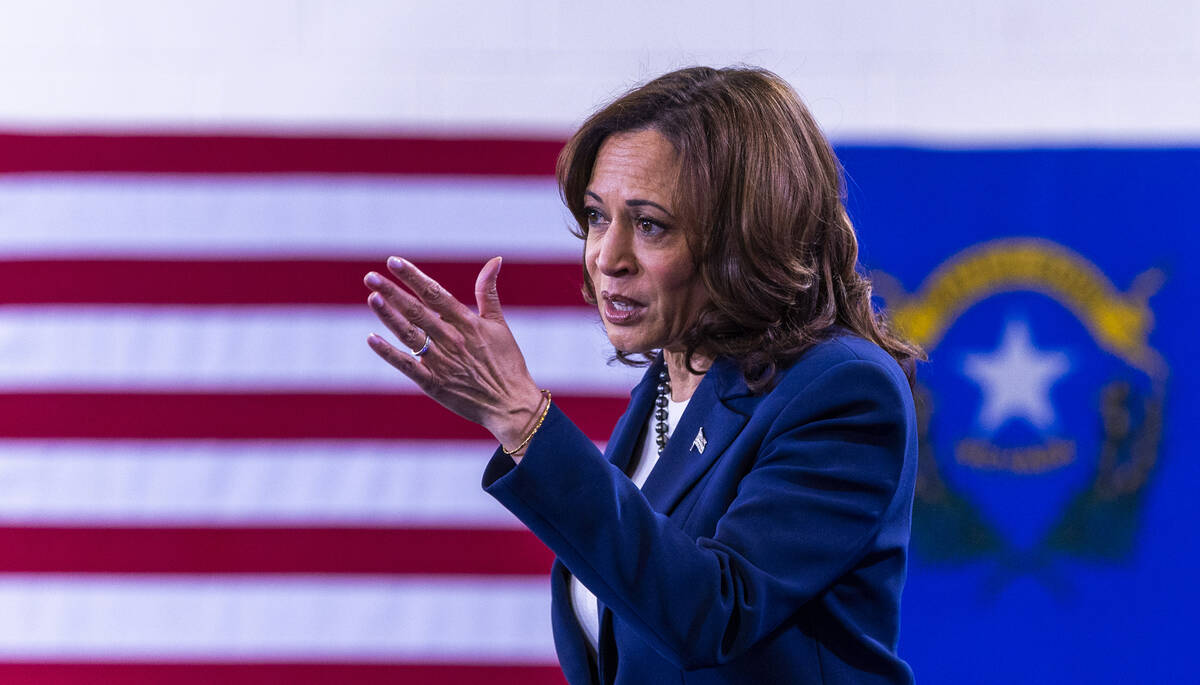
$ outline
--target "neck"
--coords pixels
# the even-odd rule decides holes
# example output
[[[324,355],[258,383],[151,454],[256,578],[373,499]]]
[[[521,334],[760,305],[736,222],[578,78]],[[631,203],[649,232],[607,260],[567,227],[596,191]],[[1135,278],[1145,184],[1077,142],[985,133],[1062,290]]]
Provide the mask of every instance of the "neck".
[[[701,374],[693,374],[688,370],[684,353],[680,351],[663,350],[664,360],[670,376],[671,400],[677,402],[681,402],[690,398],[702,380],[704,373],[711,364],[711,360],[701,355],[694,355],[693,360],[693,367],[701,371]]]

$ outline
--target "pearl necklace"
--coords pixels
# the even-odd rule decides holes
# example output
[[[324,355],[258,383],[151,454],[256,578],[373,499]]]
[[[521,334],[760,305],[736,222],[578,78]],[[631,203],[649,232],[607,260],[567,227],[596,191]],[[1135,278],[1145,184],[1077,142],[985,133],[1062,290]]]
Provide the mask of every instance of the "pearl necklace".
[[[656,408],[654,413],[657,448],[657,452],[661,457],[668,439],[668,401],[670,394],[669,374],[665,369],[659,373],[659,381],[657,388]]]

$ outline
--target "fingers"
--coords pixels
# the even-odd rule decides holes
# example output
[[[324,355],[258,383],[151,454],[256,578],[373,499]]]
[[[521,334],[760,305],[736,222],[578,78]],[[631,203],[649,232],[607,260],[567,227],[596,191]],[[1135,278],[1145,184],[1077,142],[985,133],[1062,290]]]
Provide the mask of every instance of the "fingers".
[[[414,345],[415,350],[423,343],[425,332],[438,339],[446,339],[448,332],[447,327],[443,320],[428,308],[412,294],[376,272],[370,272],[364,279],[365,285],[374,291],[368,299],[368,303],[379,318],[405,344]]]
[[[399,281],[416,295],[422,303],[445,320],[455,322],[462,320],[473,313],[455,298],[439,283],[422,272],[412,263],[397,257],[389,257],[387,264],[389,270]]]
[[[433,377],[431,371],[422,364],[418,358],[414,357],[411,353],[399,350],[386,341],[383,337],[372,333],[367,340],[369,347],[379,356],[411,379],[424,391],[432,383]]]
[[[400,342],[415,350],[419,350],[425,343],[427,332],[411,322],[403,316],[397,314],[396,310],[391,306],[379,292],[374,292],[368,298],[368,302],[372,310],[384,325],[397,336]]]
[[[502,264],[502,257],[495,257],[487,262],[481,270],[477,278],[475,286],[475,295],[479,314],[482,318],[496,320],[504,320],[497,287],[498,277]]]
[[[454,298],[439,284],[407,261],[394,258],[388,259],[388,268],[399,284],[373,271],[363,281],[372,292],[368,299],[370,307],[401,343],[394,346],[378,335],[369,336],[367,342],[375,353],[416,383],[424,393],[461,416],[485,426],[496,435],[514,432],[508,425],[513,417],[522,418],[528,388],[537,389],[529,374],[517,343],[503,318],[496,287],[502,260],[498,257],[486,262],[477,277],[475,291],[479,314]],[[431,344],[427,352],[418,359],[413,354],[422,348],[428,338]]]

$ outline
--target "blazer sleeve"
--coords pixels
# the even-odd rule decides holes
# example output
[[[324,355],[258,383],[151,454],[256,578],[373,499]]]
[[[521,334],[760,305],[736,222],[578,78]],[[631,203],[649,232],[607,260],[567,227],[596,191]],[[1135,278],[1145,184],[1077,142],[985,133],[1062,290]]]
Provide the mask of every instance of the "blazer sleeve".
[[[857,359],[839,362],[800,387],[785,403],[775,402],[777,416],[753,416],[768,422],[751,469],[739,484],[736,497],[720,518],[712,538],[695,538],[651,507],[642,494],[557,408],[552,409],[519,466],[498,450],[484,473],[484,488],[521,519],[600,600],[669,660],[684,669],[714,666],[736,658],[779,627],[809,600],[831,587],[868,554],[887,519],[908,516],[900,484],[913,425],[911,394],[895,372],[875,362]]]

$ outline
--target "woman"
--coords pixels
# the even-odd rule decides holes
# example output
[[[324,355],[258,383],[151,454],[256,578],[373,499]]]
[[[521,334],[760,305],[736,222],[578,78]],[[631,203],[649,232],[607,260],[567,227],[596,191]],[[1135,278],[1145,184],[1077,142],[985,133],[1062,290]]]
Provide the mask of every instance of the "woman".
[[[557,172],[560,190],[584,241],[584,296],[595,305],[620,360],[651,363],[602,455],[533,381],[502,316],[496,287],[501,258],[488,261],[477,278],[477,315],[407,261],[389,259],[389,270],[407,290],[376,273],[367,275],[371,308],[412,352],[399,350],[374,334],[370,347],[449,409],[488,428],[501,445],[484,471],[484,487],[555,551],[552,621],[559,659],[570,683],[904,683],[913,675],[895,651],[916,467],[916,433],[907,373],[921,352],[889,332],[870,304],[870,285],[856,270],[857,242],[841,201],[840,168],[827,142],[794,92],[780,78],[763,70],[690,68],[667,74],[620,97],[587,120],[562,151]]]

